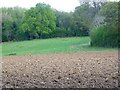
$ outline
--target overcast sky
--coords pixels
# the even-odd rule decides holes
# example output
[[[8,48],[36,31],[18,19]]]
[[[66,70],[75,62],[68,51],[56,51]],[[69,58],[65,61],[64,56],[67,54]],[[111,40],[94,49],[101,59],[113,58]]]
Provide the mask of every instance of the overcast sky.
[[[73,11],[76,6],[79,6],[79,1],[77,0],[0,0],[0,7],[12,7],[17,6],[21,7],[26,8],[34,7],[37,3],[42,2],[46,3],[47,4],[51,5],[51,7],[55,8],[55,9],[68,12]]]

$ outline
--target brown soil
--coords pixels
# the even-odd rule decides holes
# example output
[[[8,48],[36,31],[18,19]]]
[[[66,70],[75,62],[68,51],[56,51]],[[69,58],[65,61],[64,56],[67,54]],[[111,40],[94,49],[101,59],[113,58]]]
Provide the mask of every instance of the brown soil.
[[[70,53],[56,54],[36,55],[12,56],[7,56],[3,57],[2,62],[2,73],[3,88],[91,88],[113,88],[118,87],[118,51],[91,51],[87,52]]]

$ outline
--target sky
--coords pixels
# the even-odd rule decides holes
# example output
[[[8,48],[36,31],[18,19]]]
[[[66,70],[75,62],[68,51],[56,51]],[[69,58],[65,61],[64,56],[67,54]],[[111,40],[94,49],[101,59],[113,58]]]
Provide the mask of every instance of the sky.
[[[61,11],[69,12],[74,10],[76,6],[77,6],[81,5],[79,4],[79,0],[0,0],[0,7],[13,7],[17,6],[21,7],[26,8],[34,7],[36,4],[40,2],[43,3],[43,2],[50,5],[51,7]]]

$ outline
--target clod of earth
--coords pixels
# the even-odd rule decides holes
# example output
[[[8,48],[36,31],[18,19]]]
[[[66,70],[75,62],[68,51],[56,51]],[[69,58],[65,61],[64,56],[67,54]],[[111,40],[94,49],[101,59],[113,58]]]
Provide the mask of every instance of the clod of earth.
[[[53,54],[34,55],[14,56],[3,56],[2,65],[2,73],[3,88],[50,88],[72,88],[70,87],[79,88],[113,88],[118,87],[118,78],[119,80],[118,73],[118,51],[88,51],[86,52],[69,53]]]

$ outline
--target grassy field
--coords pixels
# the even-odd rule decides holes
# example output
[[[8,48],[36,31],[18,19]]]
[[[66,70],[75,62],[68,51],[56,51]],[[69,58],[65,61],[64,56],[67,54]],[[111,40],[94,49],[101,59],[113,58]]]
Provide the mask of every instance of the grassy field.
[[[75,38],[59,38],[47,39],[39,40],[41,39],[27,41],[15,42],[11,42],[5,43],[1,45],[0,46],[0,51],[2,50],[2,54],[0,53],[0,55],[5,56],[14,55],[18,55],[33,54],[43,54],[54,53],[73,52],[87,51],[94,50],[114,50],[117,48],[106,48],[94,47],[90,47],[89,42],[90,44],[90,38],[88,37],[79,37]]]

